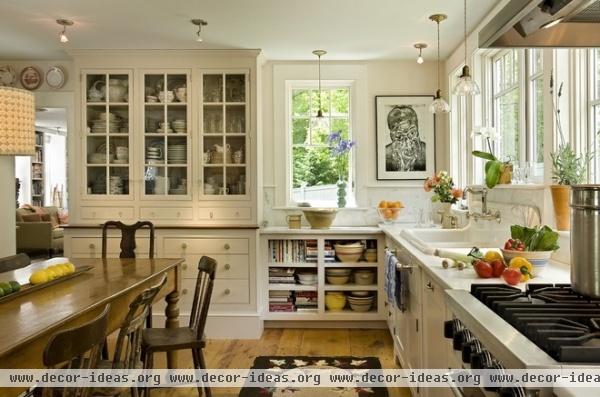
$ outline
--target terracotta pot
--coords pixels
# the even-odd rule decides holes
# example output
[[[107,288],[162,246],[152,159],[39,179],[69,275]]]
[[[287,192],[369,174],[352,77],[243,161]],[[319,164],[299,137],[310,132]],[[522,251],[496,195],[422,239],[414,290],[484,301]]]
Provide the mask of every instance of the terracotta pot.
[[[500,179],[498,183],[501,184],[512,184],[513,166],[512,164],[506,164],[506,163],[502,165],[501,170]]]
[[[557,229],[563,231],[570,230],[570,210],[569,203],[570,191],[571,189],[569,185],[550,185],[553,202]]]

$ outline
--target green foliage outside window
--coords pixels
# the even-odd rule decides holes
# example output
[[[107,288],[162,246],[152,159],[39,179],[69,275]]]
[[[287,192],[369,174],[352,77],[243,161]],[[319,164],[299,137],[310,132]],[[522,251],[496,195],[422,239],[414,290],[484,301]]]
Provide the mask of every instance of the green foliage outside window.
[[[346,88],[322,89],[321,106],[324,115],[328,122],[329,127],[322,127],[318,125],[316,117],[319,107],[318,90],[308,89],[293,89],[292,94],[292,117],[291,121],[292,137],[292,164],[293,188],[307,187],[323,185],[335,185],[339,178],[338,169],[342,169],[342,178],[348,180],[350,173],[349,161],[347,156],[337,157],[332,155],[328,147],[327,138],[332,131],[339,131],[343,139],[350,139],[350,90]]]

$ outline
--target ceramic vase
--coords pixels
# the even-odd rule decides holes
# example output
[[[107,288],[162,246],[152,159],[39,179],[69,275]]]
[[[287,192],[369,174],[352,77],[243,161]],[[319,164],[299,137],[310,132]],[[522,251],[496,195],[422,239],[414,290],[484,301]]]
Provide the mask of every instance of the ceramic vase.
[[[346,193],[347,182],[341,179],[340,178],[336,184],[337,188],[337,202],[338,208],[343,208],[345,207],[347,202],[346,200],[346,196],[347,192]]]

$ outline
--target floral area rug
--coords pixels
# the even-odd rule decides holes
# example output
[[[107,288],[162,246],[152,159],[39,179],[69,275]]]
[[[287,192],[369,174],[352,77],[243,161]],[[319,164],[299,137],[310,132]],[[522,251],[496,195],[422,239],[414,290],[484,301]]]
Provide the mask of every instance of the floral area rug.
[[[297,356],[259,356],[254,361],[252,369],[268,369],[280,373],[301,368],[334,368],[354,370],[369,369],[381,369],[381,363],[377,357],[319,357]],[[387,388],[348,387],[326,388],[309,388],[305,387],[299,388],[288,387],[284,388],[274,386],[272,387],[243,387],[238,397],[389,397]]]

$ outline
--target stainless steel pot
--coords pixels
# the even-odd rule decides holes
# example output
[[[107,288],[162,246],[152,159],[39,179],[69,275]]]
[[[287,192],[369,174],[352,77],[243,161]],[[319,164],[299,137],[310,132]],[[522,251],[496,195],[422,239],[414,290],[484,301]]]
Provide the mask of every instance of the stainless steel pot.
[[[571,234],[570,238],[571,254],[571,281],[573,289],[583,295],[600,298],[600,185],[573,185],[571,192]]]

